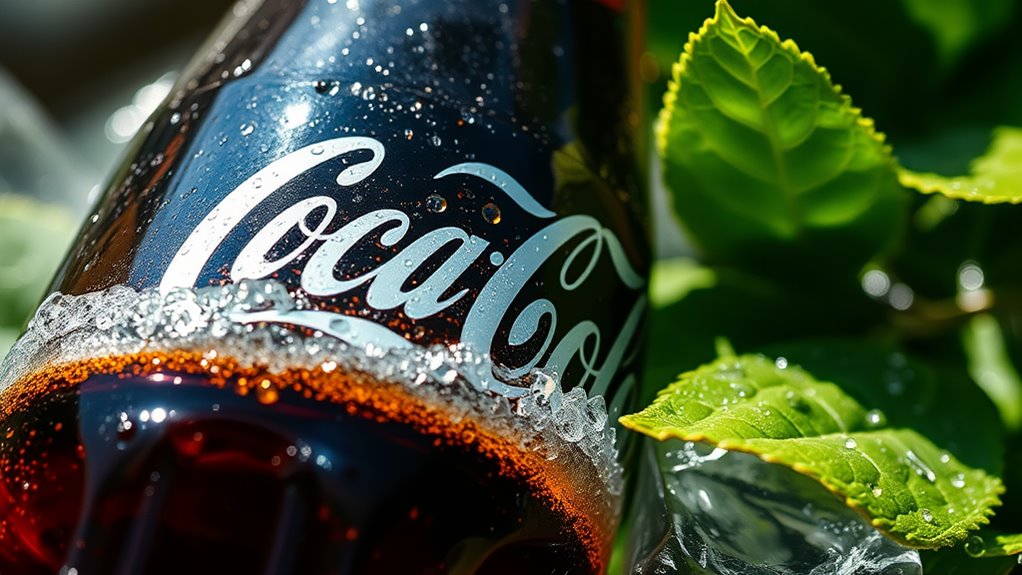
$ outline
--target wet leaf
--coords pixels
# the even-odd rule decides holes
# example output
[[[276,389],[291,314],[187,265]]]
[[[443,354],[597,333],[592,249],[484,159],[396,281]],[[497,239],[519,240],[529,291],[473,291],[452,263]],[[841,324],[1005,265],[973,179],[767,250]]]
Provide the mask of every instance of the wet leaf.
[[[832,383],[817,380],[799,368],[758,355],[726,356],[685,374],[665,389],[646,410],[621,418],[624,426],[660,440],[674,438],[690,441],[704,441],[725,449],[752,453],[769,462],[785,465],[820,482],[853,508],[869,518],[874,526],[898,541],[920,548],[948,547],[964,541],[970,532],[988,523],[1003,487],[999,479],[981,470],[969,467],[913,429],[890,426],[884,415],[859,402]]]
[[[675,212],[697,245],[715,262],[741,266],[774,276],[785,276],[812,260],[821,277],[833,272],[848,277],[900,236],[906,202],[896,180],[895,165],[882,137],[830,80],[829,74],[789,40],[782,42],[774,32],[738,16],[724,0],[719,1],[715,16],[690,38],[675,70],[659,121],[657,141],[665,179],[673,195]]]
[[[923,193],[938,193],[950,198],[990,204],[1004,203],[1017,204],[1022,202],[1022,129],[1011,127],[1000,127],[994,131],[992,143],[986,153],[972,162],[970,174],[961,176],[950,177],[932,173],[922,173],[900,168],[899,179],[904,186],[915,189]]]

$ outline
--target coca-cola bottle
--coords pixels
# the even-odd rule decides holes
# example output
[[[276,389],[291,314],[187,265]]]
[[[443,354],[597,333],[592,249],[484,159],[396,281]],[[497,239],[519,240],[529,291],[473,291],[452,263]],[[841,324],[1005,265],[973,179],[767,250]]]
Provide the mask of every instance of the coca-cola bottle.
[[[612,421],[634,391],[648,258],[638,156],[632,135],[638,113],[630,106],[625,5],[613,0],[270,0],[240,3],[142,131],[86,223],[44,303],[0,372],[0,574],[119,573],[559,574],[604,572],[617,522],[623,482]]]

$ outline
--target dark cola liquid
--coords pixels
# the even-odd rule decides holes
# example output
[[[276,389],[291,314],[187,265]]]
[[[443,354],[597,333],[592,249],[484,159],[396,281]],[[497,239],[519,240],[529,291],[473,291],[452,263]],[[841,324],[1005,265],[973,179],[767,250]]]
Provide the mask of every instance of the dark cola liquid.
[[[0,571],[6,575],[57,573],[180,573],[424,574],[461,573],[482,575],[596,573],[599,550],[587,548],[571,518],[553,509],[550,501],[500,466],[494,455],[476,446],[442,439],[370,409],[346,410],[290,390],[268,392],[258,387],[245,395],[211,384],[207,376],[169,370],[142,376],[127,368],[109,373],[94,373],[75,385],[52,372],[48,390],[8,390],[23,406],[0,423],[6,439],[0,447],[0,509],[5,517],[0,532]],[[81,371],[63,371],[79,378]]]

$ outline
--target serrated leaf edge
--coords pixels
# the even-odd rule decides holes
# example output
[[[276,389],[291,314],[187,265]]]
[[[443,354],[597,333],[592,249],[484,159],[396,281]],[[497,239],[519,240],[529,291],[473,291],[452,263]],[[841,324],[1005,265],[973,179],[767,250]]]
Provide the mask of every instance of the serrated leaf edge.
[[[898,171],[899,183],[903,186],[925,194],[939,194],[952,199],[961,200],[990,205],[1006,204],[1017,205],[1022,203],[1022,194],[1015,196],[994,196],[982,194],[980,185],[974,182],[974,176],[961,176],[949,177],[930,172],[916,172],[899,166]],[[955,189],[956,184],[961,189]],[[938,183],[942,181],[948,183]]]
[[[861,109],[853,105],[851,98],[843,92],[839,84],[834,83],[827,68],[818,65],[810,52],[800,50],[796,42],[791,39],[781,40],[778,34],[768,27],[759,25],[750,17],[740,17],[726,0],[717,0],[714,16],[707,18],[697,32],[691,32],[679,58],[672,66],[672,76],[668,83],[668,88],[663,97],[663,106],[658,116],[654,130],[657,151],[660,156],[664,157],[668,142],[667,133],[670,119],[673,114],[681,79],[693,55],[693,45],[703,37],[722,17],[731,19],[734,23],[747,26],[755,29],[777,43],[797,58],[809,64],[811,68],[820,74],[845,108],[855,117],[857,125],[865,129],[870,139],[880,146],[887,163],[893,171],[898,172],[898,164],[886,139],[886,135],[876,129],[874,120],[863,115]]]
[[[906,546],[930,549],[951,547],[962,542],[962,538],[948,538],[947,535],[958,529],[949,528],[943,531],[941,536],[933,538],[935,545],[922,546],[911,536],[903,537],[887,528],[896,523],[898,518],[917,514],[920,510],[896,515],[894,519],[874,517],[867,508],[865,501],[843,493],[839,484],[825,479],[807,466],[797,463],[788,464],[777,457],[755,451],[739,442],[725,440],[714,442],[701,433],[681,433],[668,429],[652,430],[637,420],[637,413],[620,417],[618,421],[626,428],[660,441],[675,439],[683,441],[701,442],[730,451],[745,453],[754,456],[768,464],[785,465],[796,472],[817,482],[886,536]],[[1003,502],[1000,497],[1005,491],[1005,487],[1000,478],[988,474],[984,474],[993,485],[993,493],[977,503],[983,505],[983,513],[975,518],[975,522],[955,523],[950,527],[962,528],[967,532],[979,530],[982,526],[991,524],[989,518],[995,515],[994,508],[1001,506]],[[681,373],[675,382],[660,390],[650,406],[666,401],[675,386],[680,385],[686,378],[698,373],[697,369]],[[831,433],[814,437],[825,437]],[[892,430],[897,428],[883,428]]]

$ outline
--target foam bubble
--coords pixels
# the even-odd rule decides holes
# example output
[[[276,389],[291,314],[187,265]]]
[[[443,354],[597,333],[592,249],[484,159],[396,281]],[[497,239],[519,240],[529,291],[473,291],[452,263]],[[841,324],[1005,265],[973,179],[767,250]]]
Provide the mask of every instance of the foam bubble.
[[[538,369],[513,381],[497,381],[492,375],[499,372],[487,355],[462,345],[384,349],[372,343],[360,348],[318,333],[310,334],[289,326],[246,320],[252,314],[310,309],[309,301],[291,293],[278,281],[244,280],[236,284],[195,289],[176,289],[162,295],[157,289],[138,292],[124,285],[78,296],[55,293],[43,303],[25,333],[0,366],[0,392],[34,372],[48,367],[99,357],[154,352],[220,350],[243,366],[259,366],[274,374],[295,368],[346,370],[401,384],[418,398],[442,407],[453,419],[472,418],[488,426],[522,450],[535,452],[567,469],[585,468],[596,481],[586,506],[612,523],[617,515],[623,483],[615,445],[615,430],[608,425],[607,405],[601,396],[589,398],[581,387],[562,391],[557,373]],[[492,391],[500,386],[514,386],[524,391],[517,399]]]

